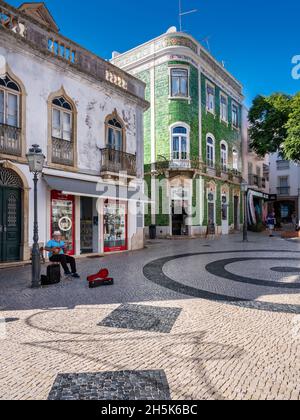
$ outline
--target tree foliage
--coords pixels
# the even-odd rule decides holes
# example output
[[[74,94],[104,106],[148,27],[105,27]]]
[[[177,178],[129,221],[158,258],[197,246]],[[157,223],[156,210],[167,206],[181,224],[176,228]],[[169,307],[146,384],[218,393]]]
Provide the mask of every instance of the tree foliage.
[[[285,141],[282,146],[283,152],[285,159],[300,162],[300,92],[292,99],[292,109],[290,113],[288,121],[286,125],[287,132],[287,136]]]
[[[286,152],[285,144],[291,128],[290,123],[290,115],[292,114],[293,108],[294,98],[285,94],[277,93],[268,97],[258,96],[254,99],[252,108],[249,113],[251,147],[259,156],[264,157],[266,154],[280,152],[283,156]],[[299,146],[300,144],[300,137],[298,137]],[[300,158],[300,147],[299,149],[299,160]]]

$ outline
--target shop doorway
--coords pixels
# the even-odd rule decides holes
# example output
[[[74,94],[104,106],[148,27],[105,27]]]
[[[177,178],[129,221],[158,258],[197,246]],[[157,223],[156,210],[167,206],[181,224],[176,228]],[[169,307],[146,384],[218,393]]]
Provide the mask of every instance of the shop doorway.
[[[291,224],[293,219],[293,214],[297,214],[296,207],[296,203],[295,201],[291,201],[285,200],[287,201],[283,201],[275,203],[274,207],[275,207],[276,218],[280,224]]]
[[[215,206],[214,202],[209,202],[208,205],[208,224],[213,225],[215,224]]]
[[[12,169],[0,167],[0,172],[0,262],[8,262],[19,261],[21,256],[20,253],[21,245],[22,223],[22,219],[21,215],[22,209],[22,190],[23,184],[21,179]]]
[[[227,195],[223,195],[222,198],[222,235],[228,235],[229,233],[229,210],[228,198]]]
[[[172,236],[187,236],[188,234],[188,229],[185,222],[186,220],[187,214],[182,202],[183,201],[173,201],[172,204]]]
[[[81,254],[86,254],[93,253],[93,198],[85,197],[81,197],[80,202],[81,211],[80,228],[80,242]]]
[[[0,262],[11,262],[20,260],[21,225],[21,190],[18,188],[0,187]]]

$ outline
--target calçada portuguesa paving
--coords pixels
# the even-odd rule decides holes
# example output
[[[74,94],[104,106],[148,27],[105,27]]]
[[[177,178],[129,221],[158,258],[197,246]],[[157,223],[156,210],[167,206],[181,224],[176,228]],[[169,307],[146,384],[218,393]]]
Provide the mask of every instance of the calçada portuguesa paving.
[[[0,354],[1,360],[0,399],[174,399],[300,399],[300,243],[253,234],[248,244],[242,244],[240,234],[209,241],[199,239],[193,240],[148,242],[145,250],[129,253],[107,256],[102,259],[83,259],[78,262],[82,280],[64,281],[59,285],[37,290],[29,289],[31,267],[0,270]],[[85,280],[86,276],[106,266],[115,280],[115,285],[90,290]]]

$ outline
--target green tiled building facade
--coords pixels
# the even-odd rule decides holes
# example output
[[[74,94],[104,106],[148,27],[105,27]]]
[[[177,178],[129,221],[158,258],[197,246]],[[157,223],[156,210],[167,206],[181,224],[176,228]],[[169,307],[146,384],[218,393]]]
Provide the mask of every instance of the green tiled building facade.
[[[194,236],[207,234],[209,224],[219,234],[227,234],[234,230],[239,230],[243,221],[242,197],[240,188],[242,167],[242,109],[243,97],[241,84],[193,38],[188,35],[172,31],[124,54],[114,54],[113,63],[140,78],[146,85],[146,98],[152,106],[144,115],[144,147],[145,179],[152,204],[148,206],[145,217],[146,232],[149,225],[154,223],[157,227],[157,234],[162,237],[184,235]]]

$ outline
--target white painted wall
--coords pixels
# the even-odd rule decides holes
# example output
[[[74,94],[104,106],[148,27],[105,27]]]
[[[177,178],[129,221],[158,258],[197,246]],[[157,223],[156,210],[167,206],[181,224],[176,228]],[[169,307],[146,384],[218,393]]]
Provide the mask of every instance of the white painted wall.
[[[242,112],[242,141],[243,169],[242,171],[243,175],[243,179],[249,182],[249,163],[252,163],[253,169],[253,175],[257,175],[257,168],[260,168],[261,177],[264,178],[264,165],[269,163],[267,159],[261,159],[253,152],[249,152],[248,143],[249,145],[249,137],[248,133],[249,129],[248,113],[248,109],[245,107],[243,107]],[[266,188],[260,190],[268,194],[270,191],[270,184],[266,178]],[[251,185],[249,186],[255,189],[259,189],[256,187]]]
[[[0,55],[4,56],[13,73],[21,79],[25,87],[27,95],[26,102],[26,119],[27,125],[26,137],[28,146],[35,143],[40,144],[45,154],[47,150],[48,111],[47,101],[51,93],[58,91],[63,86],[67,94],[76,103],[78,115],[77,126],[78,150],[78,165],[80,169],[99,173],[100,167],[100,148],[105,148],[106,143],[105,134],[105,118],[116,109],[126,125],[127,152],[133,154],[137,152],[137,131],[136,122],[141,116],[141,111],[137,112],[136,105],[132,102],[118,94],[108,90],[106,86],[88,80],[57,66],[50,61],[41,59],[24,51],[12,51],[0,45]]]
[[[270,186],[271,194],[277,194],[277,187],[279,187],[279,178],[287,176],[289,177],[290,195],[292,197],[298,197],[299,193],[300,185],[300,166],[290,161],[290,165],[289,169],[278,170],[277,165],[277,161],[280,160],[278,154],[274,154],[269,157],[270,165]]]
[[[143,177],[143,109],[136,101],[124,92],[123,94],[101,82],[97,82],[84,75],[74,74],[62,61],[60,65],[50,57],[48,59],[42,58],[28,50],[22,49],[15,43],[11,45],[1,42],[0,53],[5,59],[12,72],[21,80],[26,90],[26,150],[33,144],[39,144],[47,158],[48,126],[48,106],[47,102],[50,95],[64,87],[67,94],[75,102],[77,110],[77,136],[79,177],[87,174],[100,176],[100,167],[101,149],[106,147],[105,130],[105,120],[115,109],[126,125],[126,153],[137,154],[137,171],[139,177]],[[38,186],[39,190],[39,235],[41,244],[47,242],[50,236],[50,192],[45,182],[41,181]],[[30,188],[29,244],[31,247],[33,232],[33,186],[32,177],[26,164],[16,164],[28,180]],[[136,215],[129,217],[129,234],[130,238],[136,234]],[[61,172],[62,176],[72,177],[71,173]],[[101,252],[101,245],[97,250],[97,244],[93,244],[96,252]],[[77,236],[77,255],[79,252],[80,242]],[[77,210],[76,217],[77,228],[80,215]],[[98,233],[103,233],[100,225]]]

